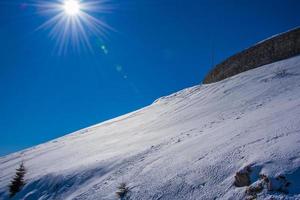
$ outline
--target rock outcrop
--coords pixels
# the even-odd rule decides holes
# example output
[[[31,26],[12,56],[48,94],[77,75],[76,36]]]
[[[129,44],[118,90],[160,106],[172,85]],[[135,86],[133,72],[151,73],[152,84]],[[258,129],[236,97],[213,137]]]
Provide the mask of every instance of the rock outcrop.
[[[281,60],[289,58],[300,54],[300,27],[276,36],[261,42],[245,50],[230,57],[221,63],[215,66],[213,70],[206,76],[202,83],[206,84],[213,83],[227,78],[248,70],[256,68],[266,64],[272,63]]]

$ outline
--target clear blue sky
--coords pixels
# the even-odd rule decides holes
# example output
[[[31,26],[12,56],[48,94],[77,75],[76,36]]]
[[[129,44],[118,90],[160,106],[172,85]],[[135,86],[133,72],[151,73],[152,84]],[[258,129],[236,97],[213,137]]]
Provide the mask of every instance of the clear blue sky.
[[[105,40],[97,35],[88,37],[94,51],[82,50],[78,53],[69,47],[65,53],[60,54],[55,51],[55,42],[49,39],[49,30],[35,30],[47,19],[33,6],[26,6],[29,1],[23,0],[0,0],[0,61],[0,155],[4,155],[12,152],[38,144],[137,109],[150,104],[157,98],[200,83],[204,76],[211,67],[212,42],[215,48],[215,63],[219,62],[231,55],[265,38],[300,25],[300,1],[296,0],[164,0],[122,0],[113,2],[116,6],[113,12],[103,15],[97,13],[96,17],[103,19],[117,31],[110,31]],[[109,53],[105,54],[99,45],[105,45]]]

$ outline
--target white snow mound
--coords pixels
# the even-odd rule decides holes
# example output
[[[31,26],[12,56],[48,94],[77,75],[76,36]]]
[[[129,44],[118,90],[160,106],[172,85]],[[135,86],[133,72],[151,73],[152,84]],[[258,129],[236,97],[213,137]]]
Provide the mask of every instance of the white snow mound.
[[[233,183],[236,172],[241,171],[247,166],[252,167],[251,184],[259,184],[259,174],[263,174],[274,180],[278,175],[282,175],[289,181],[288,192],[272,191],[265,189],[257,194],[257,199],[300,199],[300,56],[298,56],[251,70],[216,83],[188,88],[166,97],[160,98],[151,105],[139,110],[79,131],[38,146],[0,158],[0,199],[8,199],[8,186],[19,164],[23,161],[27,170],[25,177],[27,183],[24,187],[13,199],[34,200],[84,200],[111,200],[116,199],[117,186],[123,182],[128,183],[130,199],[135,200],[188,200],[211,199],[245,199],[246,187],[236,187]]]

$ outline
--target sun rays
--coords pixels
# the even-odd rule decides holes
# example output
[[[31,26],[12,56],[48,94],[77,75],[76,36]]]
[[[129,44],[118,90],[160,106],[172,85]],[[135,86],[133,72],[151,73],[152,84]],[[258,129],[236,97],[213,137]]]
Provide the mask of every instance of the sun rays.
[[[98,17],[101,15],[112,11],[112,7],[109,3],[109,1],[99,0],[89,0],[85,1],[75,0],[58,0],[56,1],[39,1],[37,5],[41,12],[42,13],[47,15],[50,18],[40,26],[39,25],[38,30],[43,29],[49,31],[49,35],[51,40],[55,41],[55,46],[59,54],[66,52],[67,49],[71,48],[79,52],[81,49],[85,49],[93,50],[91,43],[91,38],[96,37],[102,39],[106,37],[109,30],[113,29]]]

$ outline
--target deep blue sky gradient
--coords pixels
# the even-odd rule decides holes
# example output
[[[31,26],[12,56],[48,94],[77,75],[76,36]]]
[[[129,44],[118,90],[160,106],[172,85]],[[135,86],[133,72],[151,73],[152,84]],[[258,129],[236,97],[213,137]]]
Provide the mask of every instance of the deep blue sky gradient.
[[[94,36],[89,38],[95,52],[82,49],[79,53],[69,48],[65,54],[58,54],[55,50],[54,41],[49,39],[48,30],[35,31],[38,26],[46,20],[46,16],[40,15],[35,7],[25,6],[28,1],[24,0],[0,0],[0,145],[0,156],[41,143],[134,110],[150,104],[157,98],[200,83],[204,76],[212,68],[212,46],[214,46],[214,64],[218,63],[227,57],[261,40],[300,25],[300,1],[296,0],[138,0],[131,0],[113,1],[118,5],[112,13],[98,16],[103,19],[116,30],[109,33],[108,37],[104,39]],[[107,55],[101,50],[100,45],[107,46],[108,51]]]

